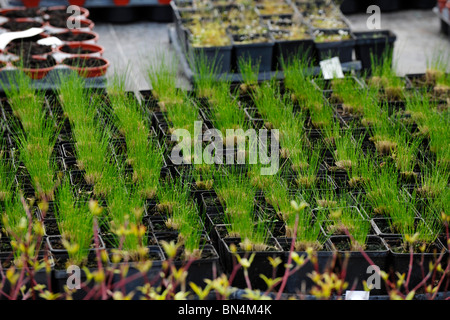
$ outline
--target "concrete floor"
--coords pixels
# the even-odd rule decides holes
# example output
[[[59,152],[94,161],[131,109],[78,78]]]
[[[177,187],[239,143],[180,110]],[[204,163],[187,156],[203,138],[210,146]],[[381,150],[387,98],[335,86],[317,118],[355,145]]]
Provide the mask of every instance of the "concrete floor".
[[[126,86],[128,90],[142,90],[151,88],[147,74],[147,68],[150,63],[157,61],[157,53],[159,52],[169,57],[173,57],[175,53],[169,41],[168,28],[170,24],[165,23],[137,22],[128,24],[96,23],[94,30],[100,35],[99,44],[105,48],[105,57],[111,61],[111,67],[107,74],[108,79],[113,78],[115,74],[123,74],[128,69],[129,73]],[[438,18],[432,11],[412,10],[381,14],[381,28],[393,31],[398,37],[395,45],[394,56],[397,64],[396,68],[399,75],[410,73],[421,73],[425,71],[428,56],[436,49],[440,49],[450,53],[450,38],[440,33],[440,22]],[[347,15],[351,23],[353,30],[367,30],[366,23],[369,15],[363,14]],[[180,67],[179,86],[188,87],[189,83],[183,75]]]

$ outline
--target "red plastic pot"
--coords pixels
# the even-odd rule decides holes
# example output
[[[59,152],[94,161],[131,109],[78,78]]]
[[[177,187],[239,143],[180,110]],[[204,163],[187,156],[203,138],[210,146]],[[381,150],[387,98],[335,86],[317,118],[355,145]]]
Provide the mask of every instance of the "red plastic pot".
[[[87,19],[82,16],[81,18],[79,17],[70,18],[66,21],[74,21],[79,20],[80,22],[80,28],[72,29],[70,30],[88,31],[92,31],[95,25],[95,24],[92,20],[88,19]],[[67,30],[69,28],[63,28],[51,25],[52,24],[48,23],[49,26],[58,30],[58,31],[55,32],[63,32]]]
[[[171,1],[172,0],[158,0],[159,4],[169,5]]]
[[[57,36],[64,33],[66,33],[71,32],[75,34],[86,33],[86,34],[90,34],[94,37],[92,39],[81,41],[67,41],[60,39],[66,44],[75,44],[86,43],[90,43],[92,44],[97,42],[99,38],[99,35],[96,33],[92,31],[84,31],[73,29],[75,30],[70,30],[54,34],[53,36],[59,37]]]
[[[54,66],[43,68],[36,69],[26,68],[19,68],[26,74],[31,78],[35,80],[39,80],[43,78],[52,70],[57,66],[55,64]]]
[[[97,77],[104,76],[110,64],[111,63],[107,60],[103,58],[99,57],[88,57],[91,59],[98,59],[104,61],[105,63],[104,65],[97,67],[80,67],[72,66],[64,64],[64,60],[62,64],[66,65],[67,66],[71,69],[77,72],[81,77],[88,78],[92,78]],[[86,59],[88,58],[84,58],[82,59]]]
[[[98,45],[86,43],[80,43],[78,44],[66,44],[71,48],[78,48],[90,50],[95,51],[92,53],[84,54],[80,54],[68,53],[61,50],[65,45],[62,45],[57,48],[58,52],[72,56],[83,57],[88,58],[96,56],[102,56],[103,52],[104,52],[104,48]]]
[[[40,2],[40,0],[22,0],[23,3],[25,7],[30,8],[38,7]]]
[[[83,6],[85,2],[85,0],[69,0],[69,4],[72,5]]]
[[[46,11],[47,13],[52,11],[55,10],[66,10],[67,8],[67,6],[50,6],[52,7],[48,7]],[[89,10],[83,7],[80,7],[80,15],[85,18],[88,18],[90,14]]]
[[[124,6],[129,4],[130,0],[115,0],[113,1],[116,6]]]
[[[42,28],[48,24],[45,22],[39,22],[34,19],[30,18],[16,18],[14,19],[10,19],[20,23],[21,22],[29,22],[38,23],[40,24],[39,28]],[[3,25],[7,23],[9,21],[6,21],[0,25],[0,27],[4,28],[3,27]]]

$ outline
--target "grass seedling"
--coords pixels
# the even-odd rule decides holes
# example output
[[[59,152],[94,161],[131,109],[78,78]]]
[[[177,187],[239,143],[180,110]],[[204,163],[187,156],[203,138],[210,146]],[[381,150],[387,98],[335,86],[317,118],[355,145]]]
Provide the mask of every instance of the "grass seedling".
[[[5,141],[1,135],[0,137],[0,202],[4,201],[11,196],[12,188],[14,183],[14,179],[16,174],[14,167],[12,163],[12,159],[9,158],[6,147],[3,143]]]
[[[33,187],[39,199],[53,200],[54,196],[54,190],[57,184],[56,177],[57,165],[55,160],[52,156],[57,136],[55,134],[53,125],[51,121],[46,121],[46,125],[41,132],[41,136],[37,137],[28,136],[26,139],[24,135],[19,134],[16,142],[20,151],[20,159],[24,164],[30,176]]]
[[[316,94],[312,94],[311,98],[307,106],[310,116],[310,120],[313,127],[317,129],[323,129],[332,125],[333,119],[333,111],[330,106],[323,102],[322,96],[317,96]]]
[[[213,97],[216,84],[218,80],[217,78],[220,65],[222,63],[217,57],[217,55],[212,59],[207,56],[203,50],[199,50],[197,54],[192,57],[191,65],[191,69],[196,71],[193,76],[193,80],[196,92],[198,97],[203,98],[211,99]]]
[[[190,202],[188,203],[184,203],[177,206],[171,219],[178,224],[177,228],[178,234],[178,242],[182,244],[184,248],[184,255],[186,260],[191,259],[189,258],[197,259],[201,257],[202,249],[202,234],[203,228],[200,222],[199,217],[198,209],[194,203]]]
[[[308,94],[314,90],[311,80],[311,75],[310,71],[312,68],[312,61],[308,61],[308,55],[297,54],[286,59],[283,58],[281,63],[284,73],[285,78],[284,83],[285,87],[290,93],[290,99],[301,106],[307,103],[309,96]]]
[[[41,199],[45,197],[48,200],[53,200],[53,196],[54,188],[56,183],[54,179],[56,171],[56,163],[51,159],[59,132],[59,128],[55,127],[53,120],[49,119],[43,107],[44,103],[44,96],[43,92],[34,90],[30,82],[22,76],[16,76],[17,86],[13,85],[6,90],[9,101],[14,114],[21,123],[16,122],[14,118],[10,120],[10,125],[17,134],[14,137],[18,146],[19,150],[20,159],[24,164],[29,174],[37,196]]]
[[[62,243],[67,251],[69,258],[67,265],[81,265],[86,264],[94,235],[94,215],[91,211],[87,199],[81,199],[79,200],[75,198],[70,184],[66,180],[57,191],[56,198],[56,217],[58,220],[58,225],[62,239]]]
[[[214,185],[214,178],[216,170],[217,170],[215,165],[210,158],[207,162],[200,164],[193,164],[192,172],[193,178],[193,183],[195,184],[195,188],[199,190],[211,190]],[[208,155],[205,157],[209,157]],[[208,159],[203,159],[206,160]]]
[[[150,129],[148,124],[143,118],[138,102],[134,99],[127,96],[123,90],[119,88],[113,88],[115,94],[111,96],[111,105],[114,111],[114,115],[113,120],[120,133],[124,136],[127,148],[126,157],[126,163],[132,166],[133,170],[132,178],[132,182],[137,188],[137,192],[147,199],[151,199],[155,197],[159,178],[163,161],[163,156],[155,138],[150,133]]]
[[[126,191],[125,182],[120,178],[116,180],[116,184],[108,199],[108,217],[111,230],[116,238],[116,247],[125,252],[129,258],[134,261],[139,261],[146,258],[147,250],[147,242],[146,229],[142,222],[142,218],[144,210],[144,200],[138,193],[134,192],[130,193]]]
[[[268,241],[268,231],[263,222],[256,222],[253,217],[254,213],[254,205],[255,189],[250,183],[245,176],[231,168],[227,175],[217,175],[215,189],[220,201],[225,208],[225,220],[227,224],[227,229],[229,236],[241,238],[240,246],[244,251],[265,250],[268,248],[267,239]]]
[[[20,268],[22,265],[27,263],[29,259],[33,259],[34,257],[40,249],[40,245],[39,240],[42,240],[43,228],[40,222],[33,222],[30,211],[31,206],[23,197],[21,190],[13,190],[14,195],[11,193],[4,201],[4,209],[1,214],[3,225],[10,240],[13,252],[16,267]]]
[[[388,50],[384,52],[380,61],[372,61],[372,75],[368,82],[369,86],[376,88],[381,92],[379,98],[383,100],[393,101],[397,101],[405,99],[404,88],[404,81],[402,78],[398,77],[395,71],[396,67],[393,58],[392,52]]]
[[[266,189],[264,193],[264,197],[265,201],[273,207],[276,212],[278,219],[285,222],[292,220],[292,215],[294,218],[297,211],[291,204],[291,201],[296,201],[301,206],[309,206],[306,202],[302,200],[302,199],[299,193],[293,194],[289,191],[287,183],[284,179],[279,178],[273,184],[271,188]]]
[[[390,221],[392,230],[401,234],[403,241],[403,247],[405,251],[408,251],[408,246],[412,245],[417,248],[425,244],[426,247],[432,244],[436,239],[438,235],[434,221],[428,219],[427,223],[422,219],[417,219],[416,204],[416,199],[415,195],[409,199],[406,204],[401,201],[394,201],[392,204],[393,209],[390,215],[391,219]]]
[[[398,133],[397,144],[396,152],[392,155],[400,174],[402,178],[408,181],[417,179],[417,173],[415,169],[418,164],[417,156],[422,142],[422,138],[420,137],[409,138],[409,134],[404,130],[400,130]]]
[[[176,85],[178,68],[178,60],[174,57],[167,55],[167,52],[161,51],[156,52],[156,58],[155,62],[151,63],[148,68],[148,75],[151,82],[153,96],[158,100],[158,105],[162,111],[166,111],[168,107],[172,106],[174,104],[180,104],[183,98],[179,94],[179,90]]]
[[[199,117],[198,110],[193,102],[185,95],[181,103],[175,103],[167,108],[167,120],[171,122],[171,125],[169,129],[169,133],[171,134],[177,129],[183,129],[188,131],[191,135],[191,137],[194,137],[194,130],[195,122],[199,121]],[[192,142],[196,141],[193,138]]]
[[[355,143],[351,130],[346,130],[339,138],[335,139],[335,143],[336,149],[334,153],[335,163],[337,169],[342,169],[348,171],[352,170],[353,167],[357,165],[359,157],[362,152],[361,148],[363,139],[359,138]]]
[[[350,187],[355,188],[359,187],[364,188],[373,176],[375,174],[374,170],[373,161],[372,163],[373,156],[369,151],[366,156],[362,151],[358,154],[355,165],[352,166],[350,171],[347,172],[349,179],[348,183]]]
[[[439,166],[443,166],[450,167],[450,147],[449,149],[450,134],[448,128],[448,122],[446,118],[449,115],[443,115],[443,116],[433,111],[425,121],[424,130],[428,130],[429,138],[429,148],[431,152],[436,156],[436,162]]]
[[[366,181],[366,197],[368,204],[372,207],[372,211],[371,215],[388,215],[393,211],[392,204],[393,202],[398,201],[399,195],[399,187],[397,170],[393,164],[388,163],[381,168],[373,173],[368,181]]]
[[[417,195],[423,198],[430,198],[432,199],[440,196],[448,187],[448,183],[450,176],[450,172],[446,166],[434,166],[432,169],[426,168],[421,176],[420,187],[417,188]]]
[[[390,156],[396,151],[397,147],[396,136],[396,132],[402,130],[398,125],[395,129],[389,122],[385,113],[379,115],[380,120],[379,125],[371,128],[371,137],[368,139],[373,142],[376,149],[378,155],[382,157],[385,156]]]
[[[446,73],[449,67],[449,63],[450,59],[449,54],[443,50],[438,49],[433,51],[431,57],[427,57],[426,62],[425,83],[430,86],[436,86],[441,79],[445,77],[445,73]]]
[[[237,100],[232,98],[229,93],[230,87],[230,82],[224,81],[217,85],[217,88],[215,96],[215,102],[212,107],[211,114],[214,127],[222,131],[228,128],[233,129],[245,128],[244,121],[245,123],[245,115],[242,110],[239,106]]]
[[[173,182],[169,181],[167,182],[161,182],[157,190],[158,203],[156,206],[157,211],[168,216],[172,215],[176,207],[189,202],[190,193],[189,189],[189,185],[179,181]]]
[[[258,85],[258,78],[260,65],[260,61],[252,61],[251,57],[246,58],[240,57],[238,61],[238,66],[240,74],[242,78],[242,82],[239,87],[240,94],[250,93],[256,90]]]
[[[296,214],[289,215],[289,216],[286,222],[286,236],[290,238],[294,237],[294,232],[295,228],[297,231],[294,244],[295,251],[306,251],[311,248],[316,251],[321,250],[324,246],[326,239],[325,235],[321,232],[321,221],[316,219],[312,214],[305,203],[298,203],[294,200],[290,202],[290,204]]]
[[[359,117],[363,115],[365,107],[369,100],[367,95],[367,91],[363,89],[355,89],[351,82],[348,78],[346,79],[337,79],[333,80],[333,86],[332,84],[333,91],[331,95],[330,100],[332,103],[341,104],[343,115],[350,115],[354,117]]]
[[[337,207],[330,209],[326,209],[326,214],[315,211],[315,213],[320,214],[321,218],[326,217],[324,224],[324,228],[329,235],[345,235],[349,234],[353,238],[351,241],[351,250],[354,251],[361,247],[364,249],[366,244],[366,240],[370,230],[370,222],[362,217],[356,207],[348,206],[348,205],[345,199],[339,198]]]
[[[290,158],[292,162],[292,168],[296,174],[296,183],[300,186],[305,189],[310,189],[315,187],[317,182],[317,177],[320,167],[322,161],[321,150],[317,148],[312,148],[307,146],[303,146],[290,153]]]

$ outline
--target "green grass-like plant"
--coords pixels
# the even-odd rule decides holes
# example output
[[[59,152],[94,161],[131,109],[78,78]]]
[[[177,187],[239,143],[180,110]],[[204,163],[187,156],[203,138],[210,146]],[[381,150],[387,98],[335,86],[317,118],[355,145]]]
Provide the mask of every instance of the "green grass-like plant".
[[[56,210],[55,215],[58,221],[59,230],[62,237],[62,243],[67,251],[69,258],[68,265],[82,265],[86,263],[94,236],[94,215],[89,206],[87,199],[76,199],[70,184],[66,179],[56,193]]]

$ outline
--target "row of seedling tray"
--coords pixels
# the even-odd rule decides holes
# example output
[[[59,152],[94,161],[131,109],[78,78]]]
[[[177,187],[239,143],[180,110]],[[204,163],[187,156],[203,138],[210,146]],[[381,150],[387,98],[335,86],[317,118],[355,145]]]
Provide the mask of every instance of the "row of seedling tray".
[[[275,3],[268,1],[257,1],[241,4],[236,1],[219,2],[215,1],[172,1],[176,30],[181,46],[194,73],[198,72],[194,57],[204,54],[210,60],[217,58],[218,63],[216,67],[220,73],[240,73],[238,60],[251,57],[254,61],[260,60],[260,72],[268,72],[282,69],[282,60],[297,54],[305,56],[317,62],[337,55],[342,63],[358,60],[362,61],[363,69],[369,69],[371,62],[371,52],[378,58],[386,46],[393,46],[396,36],[388,30],[372,32],[353,32],[349,22],[332,1],[308,3],[298,3],[287,0]]]
[[[92,31],[94,24],[89,18],[89,10],[80,7],[80,12],[76,16],[66,13],[66,7],[62,7],[36,8],[12,8],[0,10],[0,17],[1,23],[0,28],[4,37],[10,32],[28,32],[33,29],[38,31],[10,41],[5,46],[1,52],[1,68],[3,81],[7,81],[11,72],[21,69],[34,80],[44,80],[49,73],[57,73],[61,71],[73,70],[83,77],[88,78],[104,77],[110,62],[102,58],[103,47],[96,45],[99,35]],[[57,40],[46,44],[53,36]]]

